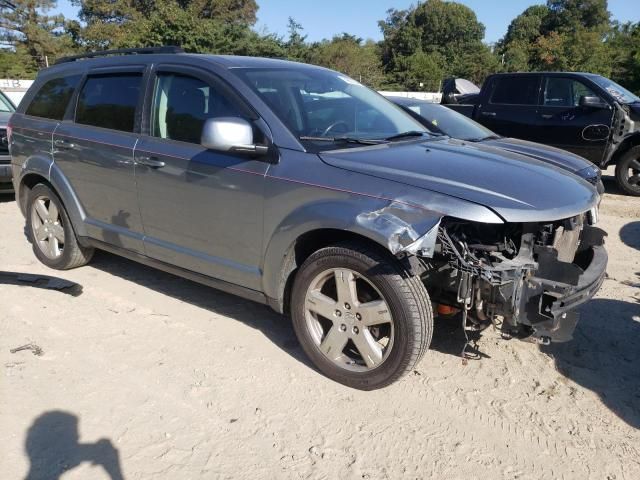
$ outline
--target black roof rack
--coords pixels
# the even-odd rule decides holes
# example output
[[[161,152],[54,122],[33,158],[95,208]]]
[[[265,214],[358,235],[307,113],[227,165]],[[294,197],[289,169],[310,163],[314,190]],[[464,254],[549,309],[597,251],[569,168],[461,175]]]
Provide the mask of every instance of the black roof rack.
[[[90,58],[113,55],[124,55],[147,54],[171,54],[184,53],[184,51],[181,47],[175,46],[162,46],[160,47],[155,47],[133,48],[108,50],[93,52],[89,52],[89,53],[63,57],[57,60],[55,64],[69,63],[81,59]]]

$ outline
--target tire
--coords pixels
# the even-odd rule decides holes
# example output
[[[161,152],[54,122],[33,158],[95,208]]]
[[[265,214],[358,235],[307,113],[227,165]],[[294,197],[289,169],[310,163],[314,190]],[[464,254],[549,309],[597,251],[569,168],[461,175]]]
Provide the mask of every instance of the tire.
[[[321,249],[310,256],[296,274],[291,299],[291,312],[294,329],[301,346],[316,367],[326,376],[349,387],[364,390],[371,390],[385,387],[396,381],[415,367],[429,347],[433,329],[433,314],[428,294],[420,279],[412,275],[392,256],[382,249],[368,247],[356,242],[347,242]],[[353,300],[342,303],[346,297]]]
[[[616,166],[615,174],[618,185],[626,194],[634,196],[640,196],[640,145],[634,147],[629,150],[621,157]]]
[[[51,268],[59,270],[64,270],[78,267],[87,264],[91,259],[94,252],[93,248],[86,248],[79,244],[68,215],[61,201],[55,192],[45,184],[38,184],[31,191],[27,200],[26,219],[26,230],[28,238],[31,243],[35,255],[42,263]]]

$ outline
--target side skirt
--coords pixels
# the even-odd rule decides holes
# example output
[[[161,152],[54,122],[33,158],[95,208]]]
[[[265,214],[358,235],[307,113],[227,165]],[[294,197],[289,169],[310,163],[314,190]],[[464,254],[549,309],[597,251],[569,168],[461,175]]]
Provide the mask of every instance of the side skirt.
[[[211,287],[215,289],[259,303],[269,305],[267,297],[261,292],[244,287],[198,273],[169,264],[129,250],[114,246],[96,239],[84,237],[80,239],[82,245],[86,245],[118,255],[137,262],[186,279]]]

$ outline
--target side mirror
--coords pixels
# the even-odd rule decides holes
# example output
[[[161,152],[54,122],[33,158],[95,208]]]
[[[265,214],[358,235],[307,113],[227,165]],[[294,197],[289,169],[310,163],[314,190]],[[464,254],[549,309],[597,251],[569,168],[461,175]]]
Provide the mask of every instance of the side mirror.
[[[589,108],[606,109],[610,106],[605,102],[598,96],[581,96],[579,100],[579,106]]]
[[[253,133],[253,129],[250,123],[245,119],[238,117],[220,117],[207,119],[204,124],[201,137],[201,145],[208,149],[220,151],[243,153],[258,155],[265,155],[268,151],[268,147],[254,144]]]

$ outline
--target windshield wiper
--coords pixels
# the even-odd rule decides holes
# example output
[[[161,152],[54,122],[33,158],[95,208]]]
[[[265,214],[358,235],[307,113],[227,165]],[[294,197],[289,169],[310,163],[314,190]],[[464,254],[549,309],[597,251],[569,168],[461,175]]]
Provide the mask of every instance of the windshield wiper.
[[[384,140],[389,141],[411,137],[421,137],[425,135],[431,133],[424,131],[420,131],[415,130],[411,131],[408,131],[400,133],[384,138]]]
[[[494,140],[502,138],[501,136],[497,135],[490,135],[483,137],[471,138],[463,139],[463,140],[476,143],[477,142],[481,142],[487,140]]]
[[[353,143],[367,145],[376,145],[380,144],[387,143],[386,140],[380,139],[370,139],[351,137],[341,136],[343,137],[329,137],[307,136],[300,136],[299,139],[301,140],[314,141],[319,141],[341,143]]]

